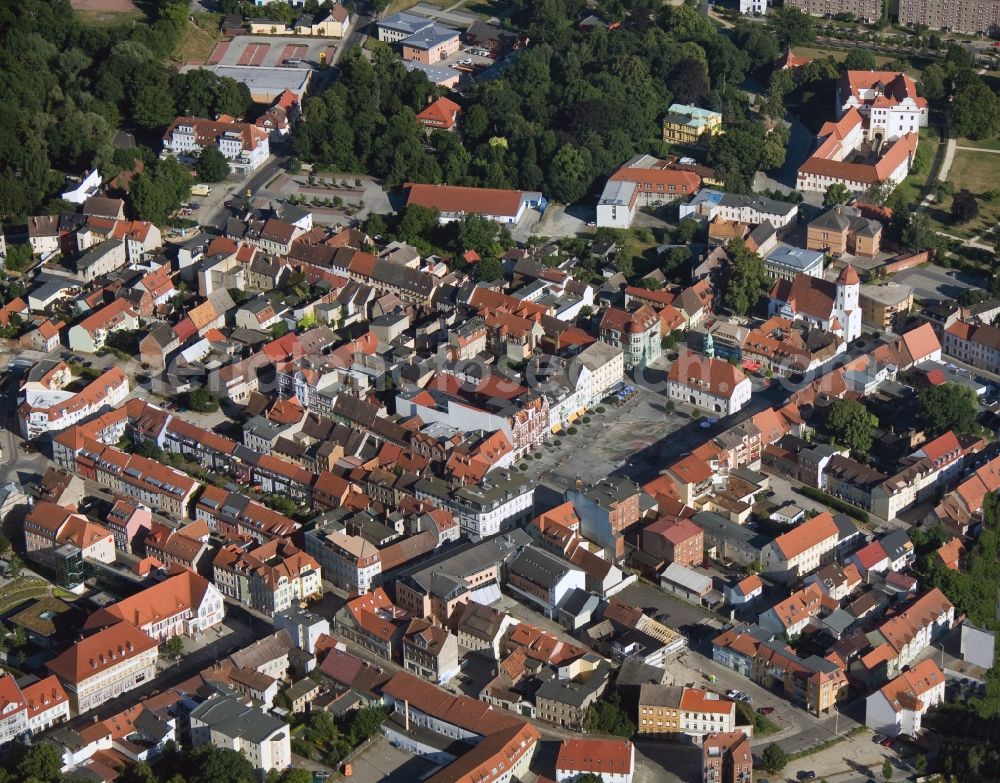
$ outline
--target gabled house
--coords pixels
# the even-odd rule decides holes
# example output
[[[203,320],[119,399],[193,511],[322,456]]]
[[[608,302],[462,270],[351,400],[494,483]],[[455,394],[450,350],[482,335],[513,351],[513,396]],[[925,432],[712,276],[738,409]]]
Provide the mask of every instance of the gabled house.
[[[187,636],[193,638],[222,623],[225,613],[222,594],[206,579],[191,571],[183,570],[165,580],[116,603],[102,608],[91,614],[83,625],[85,631],[125,622],[163,643],[174,636]]]

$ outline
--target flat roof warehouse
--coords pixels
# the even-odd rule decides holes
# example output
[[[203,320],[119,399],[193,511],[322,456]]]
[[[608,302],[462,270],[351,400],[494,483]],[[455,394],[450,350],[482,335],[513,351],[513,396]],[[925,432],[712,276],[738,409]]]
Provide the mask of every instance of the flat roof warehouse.
[[[229,77],[248,86],[253,102],[270,103],[284,91],[290,89],[301,101],[307,91],[313,72],[311,68],[280,66],[267,67],[261,66],[218,65],[207,67],[221,77]]]

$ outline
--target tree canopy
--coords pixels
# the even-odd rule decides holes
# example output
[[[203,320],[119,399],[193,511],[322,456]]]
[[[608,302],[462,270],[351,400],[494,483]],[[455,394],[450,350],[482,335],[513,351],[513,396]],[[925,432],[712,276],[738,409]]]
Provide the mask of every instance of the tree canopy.
[[[476,84],[461,101],[463,110],[457,133],[435,132],[428,137],[413,117],[441,92],[419,72],[407,72],[392,51],[375,51],[370,61],[353,49],[339,62],[340,78],[321,95],[305,100],[304,117],[292,141],[295,157],[349,171],[366,170],[393,186],[407,181],[539,190],[558,202],[576,201],[594,191],[598,182],[636,153],[665,153],[660,122],[672,101],[695,101],[722,112],[729,123],[747,119],[746,97],[737,89],[750,67],[750,56],[727,38],[695,9],[685,6],[663,8],[655,14],[633,7],[617,29],[582,32],[569,22],[583,8],[579,0],[517,0],[510,23],[526,32],[534,43],[495,79]],[[763,145],[763,131],[753,141],[759,159]]]
[[[729,260],[723,271],[722,284],[722,297],[724,305],[739,315],[745,315],[754,307],[769,288],[770,281],[763,261],[759,255],[749,250],[741,239],[733,239],[727,244],[726,249]]]
[[[1000,97],[980,78],[976,77],[973,81],[955,92],[952,108],[952,116],[953,130],[959,135],[978,140],[995,136],[1000,129]]]
[[[202,149],[196,163],[196,172],[199,179],[203,182],[222,182],[227,178],[230,172],[228,161],[216,145],[211,145]]]
[[[956,384],[945,384],[923,389],[918,396],[918,421],[934,436],[950,430],[958,434],[969,434],[977,432],[981,426],[977,423],[978,399],[972,390]]]
[[[823,204],[828,207],[846,204],[851,197],[851,193],[843,183],[834,183],[828,187],[824,196]]]
[[[854,455],[866,460],[873,443],[874,432],[878,424],[877,417],[870,413],[862,403],[852,399],[834,399],[827,409],[824,419],[824,426],[838,441],[849,447]]]
[[[165,223],[169,215],[177,209],[183,201],[189,197],[194,179],[178,161],[172,158],[167,158],[150,165],[134,179],[126,199],[126,204],[135,217],[159,224]]]
[[[761,757],[761,762],[764,769],[770,772],[775,773],[779,772],[788,764],[788,758],[786,753],[777,743],[772,743],[765,747]]]
[[[979,213],[979,209],[978,198],[967,189],[963,188],[956,192],[953,196],[951,211],[951,216],[953,221],[959,223],[965,223],[977,217]]]
[[[0,117],[0,218],[6,219],[39,213],[56,198],[65,178],[59,170],[74,174],[96,165],[109,178],[124,168],[111,142],[114,130],[122,125],[159,129],[174,118],[176,109],[170,74],[164,60],[176,44],[187,21],[187,2],[169,0],[149,5],[152,21],[103,26],[84,25],[66,0],[25,0],[0,4],[0,27],[4,32],[0,48],[5,78],[0,85],[0,100],[6,108]]]
[[[635,733],[636,727],[622,707],[620,695],[616,690],[609,695],[599,700],[588,707],[584,717],[584,730],[589,733],[598,733],[626,737],[630,737]]]

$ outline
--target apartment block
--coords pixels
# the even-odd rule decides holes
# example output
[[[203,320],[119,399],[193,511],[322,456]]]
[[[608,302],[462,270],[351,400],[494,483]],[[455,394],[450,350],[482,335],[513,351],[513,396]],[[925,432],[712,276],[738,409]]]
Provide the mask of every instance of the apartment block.
[[[785,0],[785,7],[796,8],[810,15],[824,17],[831,17],[843,14],[851,14],[857,19],[870,24],[881,18],[883,6],[882,0]]]
[[[992,35],[1000,26],[1000,0],[899,0],[899,23],[907,26],[924,25],[930,29],[968,34]]]
[[[61,680],[70,698],[74,711],[79,715],[155,678],[158,655],[158,642],[128,623],[122,622],[87,637],[47,663],[47,668]]]
[[[699,737],[709,733],[730,732],[735,730],[736,703],[713,692],[686,687],[649,684],[643,684],[640,689],[637,724],[639,733],[656,735],[683,734]]]

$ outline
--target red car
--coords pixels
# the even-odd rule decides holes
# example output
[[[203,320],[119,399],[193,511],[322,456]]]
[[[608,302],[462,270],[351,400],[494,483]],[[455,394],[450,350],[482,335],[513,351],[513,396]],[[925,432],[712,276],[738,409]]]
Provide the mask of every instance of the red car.
[[[775,712],[775,708],[771,707],[757,707],[757,712],[762,715],[769,715]]]
[[[879,743],[884,747],[892,747],[894,741],[892,737],[887,737]]]

